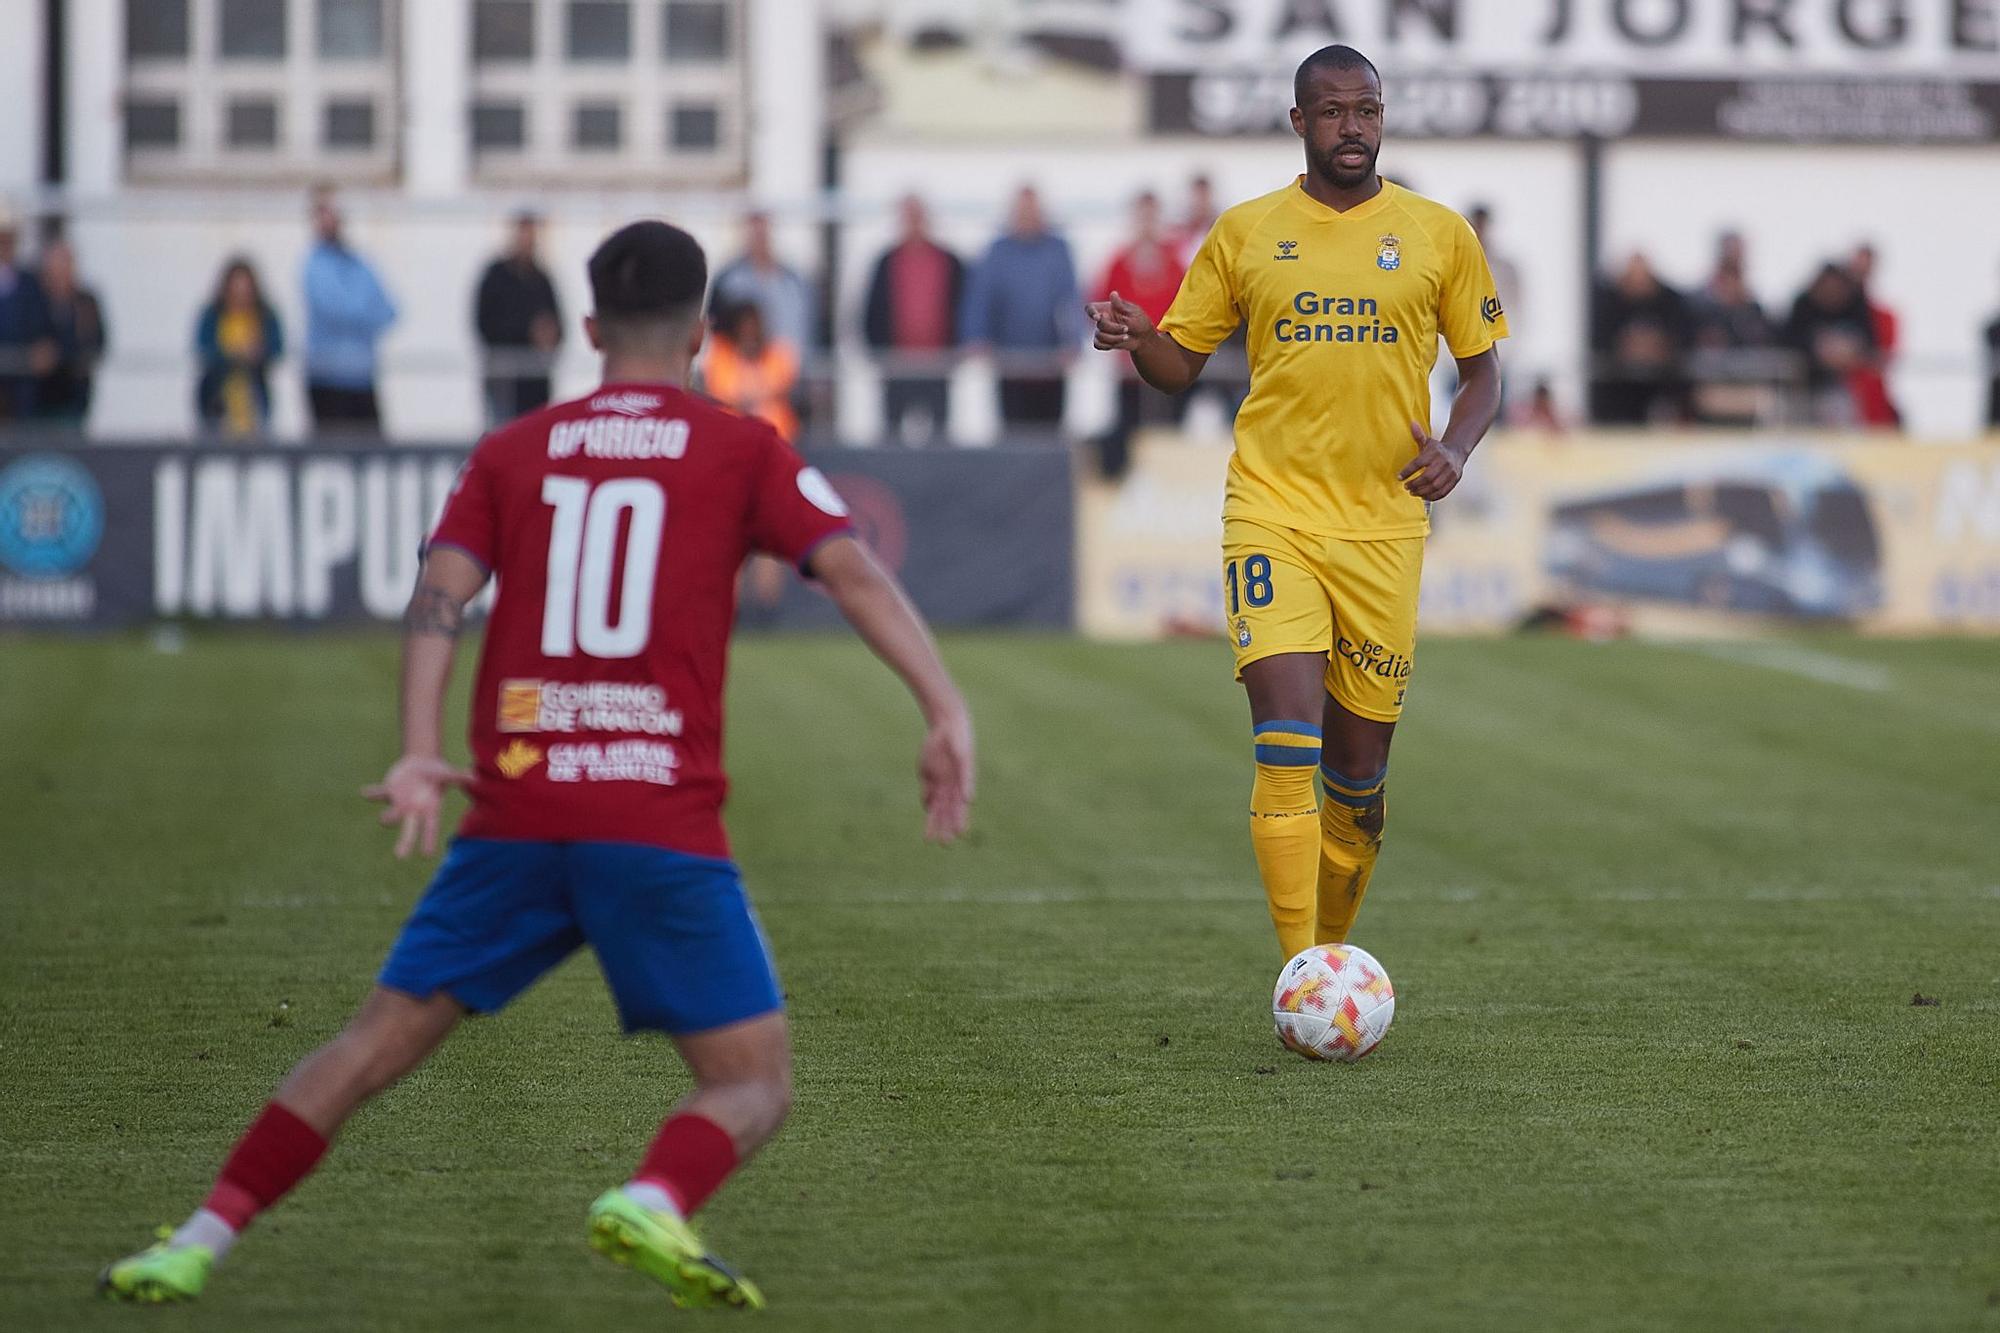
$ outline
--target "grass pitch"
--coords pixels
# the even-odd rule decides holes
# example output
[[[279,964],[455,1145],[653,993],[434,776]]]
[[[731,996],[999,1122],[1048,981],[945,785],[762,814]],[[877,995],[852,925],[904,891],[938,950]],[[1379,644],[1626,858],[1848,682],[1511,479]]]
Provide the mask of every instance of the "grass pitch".
[[[1060,640],[961,638],[947,645],[977,708],[984,748],[975,840],[945,852],[918,843],[912,710],[860,647],[844,640],[775,638],[742,644],[735,673],[732,830],[786,979],[797,1028],[799,1109],[788,1131],[701,1218],[711,1242],[765,1286],[771,1328],[2000,1328],[2000,680],[1992,644],[1808,640],[1726,650],[1535,641],[1428,643],[1392,768],[1388,845],[1356,938],[1386,962],[1401,995],[1392,1035],[1362,1066],[1310,1066],[1277,1048],[1264,1010],[1278,961],[1247,846],[1248,728],[1220,645],[1102,648]],[[621,1039],[592,964],[578,958],[502,1018],[470,1023],[434,1063],[357,1119],[321,1172],[252,1232],[195,1310],[134,1312],[92,1302],[94,1271],[197,1202],[228,1143],[291,1061],[334,1031],[362,993],[429,867],[397,864],[354,790],[391,758],[395,647],[386,639],[200,633],[176,656],[134,640],[0,640],[0,1180],[0,1327],[514,1329],[666,1326],[662,1294],[586,1251],[583,1209],[627,1171],[683,1080],[662,1043]]]

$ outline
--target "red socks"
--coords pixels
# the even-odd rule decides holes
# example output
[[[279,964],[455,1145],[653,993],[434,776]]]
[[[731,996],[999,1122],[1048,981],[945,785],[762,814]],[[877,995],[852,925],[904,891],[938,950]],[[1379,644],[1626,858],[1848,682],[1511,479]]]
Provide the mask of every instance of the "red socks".
[[[232,1150],[204,1207],[239,1232],[311,1173],[329,1146],[326,1139],[288,1108],[269,1102]],[[693,1214],[737,1167],[740,1158],[728,1132],[704,1116],[684,1113],[671,1116],[662,1126],[633,1177],[635,1181],[656,1185],[668,1194],[684,1217]]]
[[[241,1232],[258,1213],[272,1206],[312,1171],[328,1148],[328,1141],[292,1111],[272,1101],[239,1139],[224,1164],[212,1192],[202,1207],[222,1218],[234,1230]]]
[[[738,1152],[728,1133],[712,1121],[699,1115],[682,1112],[667,1119],[645,1154],[633,1180],[657,1185],[671,1196],[683,1217],[690,1216],[709,1198],[739,1163]]]

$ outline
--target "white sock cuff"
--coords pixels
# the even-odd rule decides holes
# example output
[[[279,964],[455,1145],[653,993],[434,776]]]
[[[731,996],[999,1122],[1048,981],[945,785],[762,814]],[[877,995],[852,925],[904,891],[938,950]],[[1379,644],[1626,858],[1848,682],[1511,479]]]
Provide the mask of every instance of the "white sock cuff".
[[[219,1215],[205,1208],[200,1208],[172,1234],[171,1243],[176,1246],[202,1246],[212,1251],[217,1260],[221,1259],[235,1243],[239,1233]]]
[[[661,1186],[650,1181],[634,1180],[622,1186],[622,1192],[631,1200],[652,1211],[666,1213],[678,1219],[683,1215],[671,1195]]]

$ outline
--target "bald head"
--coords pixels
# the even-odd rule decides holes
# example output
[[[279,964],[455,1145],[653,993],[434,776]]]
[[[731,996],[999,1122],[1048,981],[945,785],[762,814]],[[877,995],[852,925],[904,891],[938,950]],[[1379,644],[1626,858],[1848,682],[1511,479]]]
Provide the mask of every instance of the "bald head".
[[[1337,74],[1364,71],[1374,80],[1378,93],[1380,88],[1379,72],[1370,60],[1356,49],[1349,46],[1336,44],[1323,47],[1308,55],[1296,69],[1294,83],[1295,105],[1303,108],[1307,105],[1310,85],[1313,79],[1322,74]]]

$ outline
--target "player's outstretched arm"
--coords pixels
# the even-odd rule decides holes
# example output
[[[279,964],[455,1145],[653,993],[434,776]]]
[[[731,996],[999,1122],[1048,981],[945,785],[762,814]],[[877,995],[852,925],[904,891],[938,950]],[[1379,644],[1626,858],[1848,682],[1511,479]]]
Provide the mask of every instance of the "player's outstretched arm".
[[[1209,355],[1188,350],[1167,334],[1155,328],[1145,310],[1112,291],[1106,301],[1086,303],[1085,311],[1095,327],[1093,346],[1099,350],[1128,352],[1138,374],[1151,386],[1165,393],[1181,393],[1193,384],[1205,365]]]
[[[974,747],[969,711],[942,661],[924,621],[894,578],[857,539],[843,535],[828,542],[812,555],[811,570],[864,641],[903,679],[918,703],[928,728],[918,764],[929,839],[949,843],[965,830],[974,793]]]
[[[420,846],[426,856],[437,851],[442,800],[447,787],[468,785],[472,774],[449,764],[442,756],[442,714],[458,636],[463,628],[465,609],[486,582],[486,572],[465,553],[451,547],[435,547],[426,554],[415,591],[404,616],[403,657],[400,697],[402,753],[382,782],[362,789],[365,797],[386,804],[380,822],[401,827],[394,853],[401,859]]]

